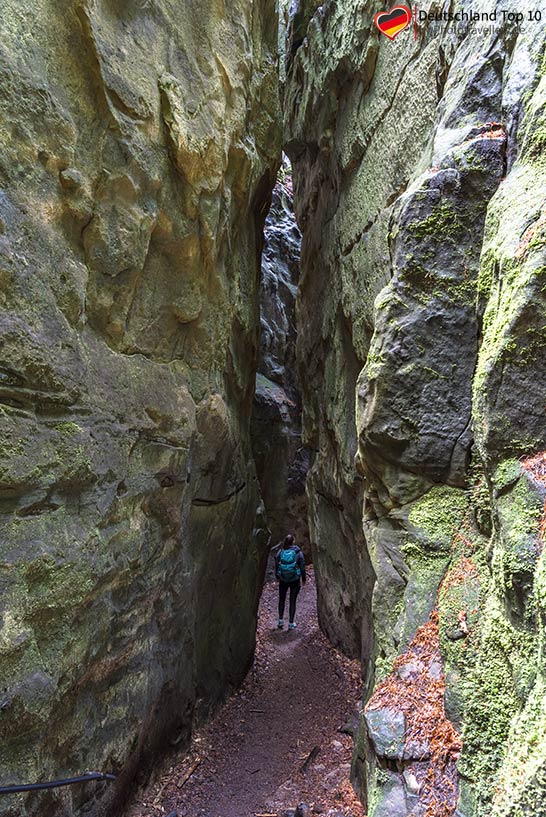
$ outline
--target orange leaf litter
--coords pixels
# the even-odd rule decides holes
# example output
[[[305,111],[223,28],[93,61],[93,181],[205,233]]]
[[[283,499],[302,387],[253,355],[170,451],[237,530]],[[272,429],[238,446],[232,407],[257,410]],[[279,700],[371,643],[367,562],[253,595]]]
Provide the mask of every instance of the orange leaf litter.
[[[469,580],[478,577],[478,569],[471,559],[463,555],[449,570],[446,574],[440,585],[439,592],[444,592],[449,588],[464,584]]]
[[[430,746],[430,758],[426,772],[419,781],[421,801],[426,807],[423,817],[453,817],[457,808],[458,792],[457,772],[455,764],[462,750],[462,742],[458,733],[446,716],[444,703],[446,686],[439,641],[438,613],[436,608],[431,614],[428,622],[419,628],[407,651],[395,660],[392,674],[378,686],[366,707],[367,711],[385,708],[403,712],[406,720],[405,747],[412,743]],[[438,593],[478,577],[478,571],[474,562],[463,553],[444,578]],[[546,487],[546,451],[522,460],[522,466],[535,481]],[[468,522],[455,533],[453,545],[459,544],[471,555],[474,548],[472,541],[466,534]],[[521,248],[523,254],[529,241],[546,222],[545,216],[524,235]],[[546,539],[546,497],[539,531],[539,542],[541,549]],[[463,632],[468,632],[466,611],[459,611],[458,620]],[[434,663],[440,668],[436,678],[431,676],[430,669]],[[401,668],[411,665],[411,672],[400,673]],[[490,136],[498,138],[501,134],[496,129]]]
[[[506,139],[506,131],[504,126],[502,123],[492,122],[488,122],[482,126],[489,129],[479,134],[479,138],[498,139]]]
[[[423,817],[454,817],[458,796],[457,774],[455,764],[461,752],[462,744],[459,734],[446,716],[444,702],[446,685],[441,658],[438,625],[438,613],[435,609],[431,614],[428,622],[419,628],[407,651],[395,660],[392,674],[384,681],[380,683],[366,707],[366,711],[388,708],[403,712],[406,719],[405,747],[412,743],[430,746],[430,758],[427,764],[417,764],[415,769],[420,785],[421,803],[427,807]],[[399,673],[404,666],[407,671]]]

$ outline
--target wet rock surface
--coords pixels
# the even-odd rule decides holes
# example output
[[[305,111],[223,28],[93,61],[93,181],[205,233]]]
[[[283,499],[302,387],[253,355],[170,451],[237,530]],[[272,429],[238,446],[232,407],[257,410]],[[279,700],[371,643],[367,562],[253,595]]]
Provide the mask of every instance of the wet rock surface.
[[[0,23],[0,179],[0,542],[0,782],[34,782],[99,768],[119,774],[115,786],[95,785],[0,800],[1,815],[119,814],[123,793],[136,772],[167,747],[187,741],[194,713],[202,714],[244,676],[252,656],[258,596],[268,534],[257,512],[260,498],[250,442],[249,427],[258,345],[258,262],[262,225],[280,153],[275,11],[269,4],[237,2],[222,10],[214,2],[183,10],[168,2],[127,3],[77,0],[63,4],[5,2]]]

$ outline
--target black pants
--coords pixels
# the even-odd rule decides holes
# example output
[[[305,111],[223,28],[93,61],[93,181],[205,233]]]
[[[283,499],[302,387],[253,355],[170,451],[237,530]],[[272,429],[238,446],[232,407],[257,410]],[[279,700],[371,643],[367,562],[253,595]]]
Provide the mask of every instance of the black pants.
[[[300,590],[300,579],[289,583],[280,580],[279,585],[279,619],[283,619],[284,615],[285,603],[288,590],[290,589],[289,610],[289,622],[293,624],[295,617],[297,596]]]

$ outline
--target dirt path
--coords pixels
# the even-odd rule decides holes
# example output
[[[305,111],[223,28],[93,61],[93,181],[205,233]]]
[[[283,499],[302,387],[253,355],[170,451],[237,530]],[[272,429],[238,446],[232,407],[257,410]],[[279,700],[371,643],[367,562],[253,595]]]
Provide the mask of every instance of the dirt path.
[[[304,801],[319,814],[364,817],[348,781],[353,742],[351,737],[338,731],[339,727],[354,718],[361,694],[359,667],[336,652],[319,630],[316,611],[316,593],[313,572],[309,569],[309,578],[298,599],[297,630],[289,632],[276,630],[277,583],[266,584],[260,607],[255,662],[242,688],[194,738],[190,752],[177,759],[157,784],[146,791],[130,813],[130,817],[154,817],[177,810],[178,817],[253,817],[258,814],[278,815]],[[302,764],[316,746],[320,751],[304,772],[299,770]]]

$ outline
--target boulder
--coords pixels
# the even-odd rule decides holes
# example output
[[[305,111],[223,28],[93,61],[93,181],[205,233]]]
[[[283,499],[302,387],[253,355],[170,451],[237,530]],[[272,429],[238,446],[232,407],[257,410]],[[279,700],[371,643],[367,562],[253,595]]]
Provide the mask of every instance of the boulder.
[[[406,727],[404,713],[390,708],[381,708],[374,710],[365,711],[365,719],[370,739],[373,744],[375,752],[379,757],[395,760],[403,758],[404,752]]]

